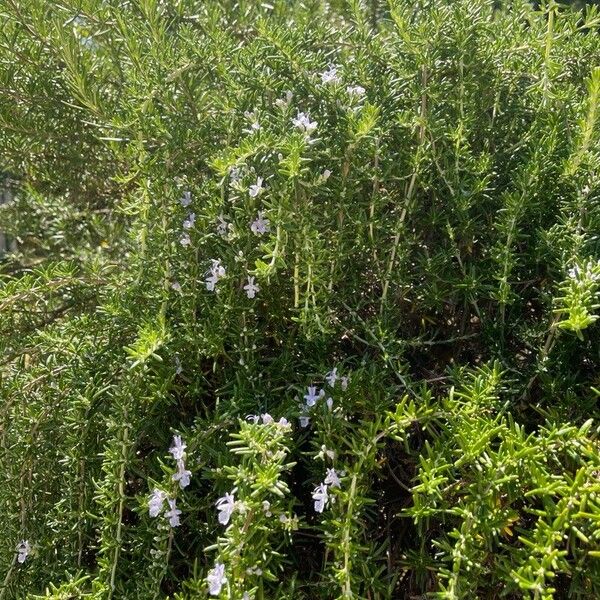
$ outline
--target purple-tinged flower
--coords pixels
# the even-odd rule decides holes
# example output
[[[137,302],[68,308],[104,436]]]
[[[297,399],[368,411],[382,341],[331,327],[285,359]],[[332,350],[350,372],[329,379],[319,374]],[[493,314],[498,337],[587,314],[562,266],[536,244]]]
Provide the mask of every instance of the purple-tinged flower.
[[[245,285],[243,289],[245,290],[248,298],[251,299],[255,298],[256,293],[260,291],[260,289],[258,285],[254,283],[256,277],[252,276],[249,276],[247,285]]]
[[[332,84],[338,84],[341,80],[337,73],[337,67],[330,65],[327,70],[320,74],[321,80],[323,85]]]
[[[176,527],[180,525],[180,520],[179,516],[182,512],[181,510],[177,509],[176,504],[176,499],[168,499],[170,510],[165,512],[165,517],[169,519],[169,523],[171,527]]]
[[[263,413],[265,414],[261,414],[261,417],[263,425],[267,425],[275,423],[274,422],[274,420],[272,416],[268,413]]]
[[[227,525],[235,508],[235,501],[234,494],[225,493],[225,495],[217,500],[216,505],[219,512],[218,517],[218,521],[223,525]]]
[[[305,428],[309,425],[310,421],[310,417],[305,415],[300,415],[299,418],[300,427]]]
[[[171,285],[171,287],[174,291],[178,292],[182,292],[182,288],[180,283],[178,281],[174,281]]]
[[[220,260],[216,259],[211,259],[212,263],[211,267],[206,273],[206,280],[205,278],[206,289],[209,291],[214,291],[216,285],[221,278],[225,277],[226,273],[225,267],[221,265]]]
[[[308,390],[307,394],[303,396],[306,401],[307,406],[311,407],[315,405],[317,401],[325,395],[325,391],[320,389],[318,393],[316,386],[308,386],[307,390]]]
[[[185,450],[187,446],[182,440],[181,436],[175,435],[173,438],[173,445],[169,451],[172,455],[175,460],[179,460],[183,458],[185,454]]]
[[[334,387],[337,380],[338,380],[337,367],[325,375],[325,378],[328,383],[330,387]]]
[[[218,596],[221,592],[222,586],[226,584],[228,580],[225,574],[225,567],[223,563],[216,562],[214,568],[209,571],[206,579],[209,587],[209,594],[213,596]]]
[[[232,167],[230,171],[230,180],[231,184],[235,184],[239,183],[240,180],[242,175],[241,174],[241,169],[238,167]]]
[[[191,239],[188,233],[183,233],[181,236],[179,241],[182,246],[186,247],[191,245]]]
[[[324,481],[325,484],[331,487],[341,487],[341,483],[338,475],[334,468],[326,468],[326,477]]]
[[[322,482],[315,490],[312,495],[314,501],[314,508],[316,512],[322,513],[329,500],[328,490],[327,486]]]
[[[262,211],[259,211],[257,218],[254,222],[252,222],[250,227],[252,232],[257,235],[262,235],[270,231],[270,223],[269,219],[264,218]]]
[[[328,397],[326,401],[326,404],[329,410],[331,411],[333,407],[333,399],[330,397]]]
[[[249,188],[249,193],[250,197],[254,198],[259,196],[262,193],[263,189],[262,182],[263,184],[263,179],[262,177],[258,177],[256,183],[256,184],[251,185]]]
[[[31,551],[31,547],[28,540],[22,540],[17,546],[17,553],[18,551],[17,561],[21,564],[25,562]]]
[[[162,509],[164,503],[167,498],[167,494],[163,491],[155,487],[152,493],[148,504],[150,517],[157,517]]]
[[[315,121],[311,121],[309,115],[303,112],[298,112],[297,117],[292,119],[293,125],[302,131],[309,135],[317,128],[318,123]]]
[[[184,220],[183,224],[183,228],[187,230],[189,230],[193,228],[195,221],[196,217],[195,213],[191,212],[188,216],[186,220]]]
[[[180,201],[181,206],[185,208],[189,207],[192,201],[191,195],[191,191],[185,191]]]
[[[177,461],[178,470],[172,477],[173,481],[178,481],[181,489],[183,489],[189,485],[191,477],[192,476],[191,471],[187,470],[185,467],[184,461],[181,459]]]

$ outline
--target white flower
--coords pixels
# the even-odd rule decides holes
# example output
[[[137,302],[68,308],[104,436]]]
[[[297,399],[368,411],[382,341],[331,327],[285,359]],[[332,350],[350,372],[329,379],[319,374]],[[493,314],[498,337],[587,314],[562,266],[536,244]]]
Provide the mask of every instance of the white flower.
[[[218,221],[217,228],[217,233],[221,236],[226,236],[228,232],[229,227],[229,223],[228,222],[224,217],[222,214],[217,217]]]
[[[320,177],[323,182],[327,181],[331,175],[331,171],[329,169],[325,169],[321,175]]]
[[[167,494],[162,490],[154,488],[148,504],[150,517],[157,517],[162,509],[164,502],[167,498]]]
[[[325,456],[326,457],[333,461],[335,460],[335,453],[334,451],[329,449],[323,444],[320,451],[317,456],[323,460],[325,460]]]
[[[216,562],[214,568],[209,571],[206,579],[209,586],[209,594],[217,597],[220,593],[223,585],[227,583],[227,578],[225,575],[225,567],[223,563]]]
[[[325,378],[328,383],[330,387],[334,387],[336,382],[338,379],[337,371],[337,367],[325,375]]]
[[[278,108],[283,109],[287,108],[291,102],[293,95],[291,91],[287,91],[284,99],[279,99],[275,100],[275,104]]]
[[[304,428],[308,426],[310,421],[310,417],[305,415],[301,415],[300,417],[299,415],[299,422],[301,427]]]
[[[188,230],[192,228],[194,225],[196,217],[195,213],[191,212],[188,216],[186,220],[184,220],[183,224],[183,228]]]
[[[218,519],[219,523],[223,525],[227,525],[235,508],[235,503],[234,494],[225,493],[225,495],[217,500],[216,505],[219,512]]]
[[[340,378],[341,383],[341,387],[342,391],[346,391],[348,386],[349,381],[349,377],[348,376],[344,376]]]
[[[334,468],[326,468],[326,477],[324,483],[332,487],[340,487],[341,483],[337,473]]]
[[[365,88],[359,85],[355,85],[357,86],[348,86],[346,89],[347,93],[351,96],[353,96],[360,97],[364,95],[366,91]]]
[[[171,527],[176,527],[180,525],[180,520],[179,516],[182,511],[176,508],[176,499],[169,499],[168,501],[170,509],[169,511],[166,511],[164,516],[169,519],[169,523]]]
[[[262,211],[259,211],[257,218],[254,222],[252,222],[250,227],[252,232],[257,235],[262,235],[270,231],[270,221],[264,218]]]
[[[211,259],[212,261],[211,272],[220,278],[225,277],[226,273],[225,267],[221,265],[221,263],[219,259]]]
[[[332,410],[333,406],[333,399],[330,397],[328,397],[326,403],[327,406],[330,411]]]
[[[220,260],[216,259],[211,259],[212,264],[210,269],[206,273],[206,280],[205,278],[206,289],[209,291],[214,291],[216,285],[221,278],[225,277],[226,273],[225,267],[221,264]]]
[[[183,458],[185,454],[185,450],[187,446],[182,440],[181,436],[175,435],[173,439],[173,445],[169,451],[172,455],[175,460],[179,460]]]
[[[321,398],[325,395],[325,391],[321,390],[317,393],[316,386],[307,386],[308,393],[303,397],[306,401],[307,406],[311,407],[315,405],[317,400]]]
[[[17,550],[18,554],[17,559],[20,564],[24,563],[27,558],[30,554],[31,548],[30,544],[28,540],[22,540],[17,546]]]
[[[335,84],[340,82],[341,80],[337,73],[337,68],[331,64],[327,70],[320,74],[321,80],[323,84]]]
[[[187,470],[185,467],[184,461],[181,459],[177,461],[178,470],[172,477],[172,481],[179,481],[180,488],[183,489],[190,484],[191,475],[191,471]]]
[[[297,117],[292,119],[292,123],[299,129],[309,135],[317,128],[318,123],[315,121],[310,121],[309,115],[303,112],[298,112]]]
[[[175,371],[177,375],[181,374],[183,370],[181,363],[181,362],[178,356],[175,356],[174,360],[176,368],[176,371]]]
[[[269,413],[264,413],[266,414],[262,414],[261,417],[263,424],[266,425],[274,423],[274,419],[273,418]]]
[[[249,188],[249,195],[253,198],[258,196],[262,193],[263,189],[262,185],[263,181],[263,177],[258,177],[256,183],[256,184],[251,185]]]
[[[255,277],[253,276],[249,276],[247,285],[245,285],[243,289],[245,290],[248,298],[251,299],[255,298],[256,293],[260,291],[260,289],[258,285],[254,283]]]
[[[246,419],[254,424],[256,424],[259,422],[260,418],[258,415],[248,415],[246,418]]]
[[[281,523],[285,523],[289,520],[288,519],[287,515],[283,514],[282,513],[279,517],[279,520]]]
[[[191,196],[191,192],[186,190],[183,194],[182,198],[180,199],[180,203],[182,207],[186,208],[190,205],[192,201]]]
[[[191,245],[191,239],[188,233],[183,233],[179,240],[181,245],[185,247]]]
[[[171,287],[174,291],[181,292],[182,290],[182,288],[179,282],[178,281],[174,281],[171,285]]]
[[[266,500],[264,500],[262,504],[262,507],[265,514],[268,517],[272,516],[272,514],[270,510],[270,502]]]
[[[254,111],[245,111],[244,116],[251,124],[249,129],[243,130],[248,133],[253,133],[261,129],[261,127],[258,121],[258,117]]]
[[[316,512],[322,513],[329,499],[327,486],[322,482],[315,490],[312,495],[314,501],[314,508]]]

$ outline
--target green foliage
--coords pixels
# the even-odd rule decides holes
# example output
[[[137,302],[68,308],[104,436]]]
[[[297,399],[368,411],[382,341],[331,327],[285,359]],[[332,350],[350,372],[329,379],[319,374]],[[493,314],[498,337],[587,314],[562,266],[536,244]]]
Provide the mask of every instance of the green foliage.
[[[0,598],[185,599],[215,597],[237,599],[314,598],[592,598],[600,595],[600,453],[598,443],[600,272],[600,13],[593,5],[580,12],[552,0],[535,6],[523,0],[271,2],[230,1],[0,0],[0,165],[15,198],[0,208],[0,229],[17,242],[0,264]]]

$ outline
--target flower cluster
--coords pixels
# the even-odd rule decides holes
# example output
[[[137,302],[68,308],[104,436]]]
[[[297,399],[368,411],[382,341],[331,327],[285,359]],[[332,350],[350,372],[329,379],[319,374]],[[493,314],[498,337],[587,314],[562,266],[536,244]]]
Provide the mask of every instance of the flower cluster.
[[[187,470],[185,466],[185,452],[186,444],[182,441],[181,436],[176,435],[174,438],[174,444],[169,451],[177,463],[177,472],[172,477],[173,481],[178,481],[181,489],[183,489],[189,485],[191,476],[191,471]]]
[[[226,269],[221,263],[220,259],[212,259],[211,262],[212,263],[210,269],[206,272],[205,277],[206,275],[205,283],[207,291],[214,291],[215,287],[219,280],[226,276]]]
[[[170,498],[165,491],[158,488],[154,488],[149,500],[148,505],[149,513],[150,517],[157,517],[162,511],[166,500],[169,509],[164,512],[165,519],[167,518],[171,527],[176,527],[180,525],[180,519],[181,511],[176,507],[176,498]],[[179,435],[175,435],[173,439],[173,444],[169,451],[177,463],[177,471],[172,475],[172,480],[178,482],[181,489],[183,489],[189,485],[192,474],[185,466],[185,462],[186,454],[185,450],[187,446]]]
[[[180,520],[181,510],[177,509],[175,498],[169,498],[167,493],[157,488],[154,488],[148,504],[150,517],[157,517],[163,509],[166,500],[168,503],[169,509],[165,511],[164,515],[169,521],[170,527],[176,527],[180,525]]]
[[[192,229],[195,223],[196,216],[194,212],[190,212],[187,217],[183,222],[182,226],[184,230],[180,237],[180,244],[185,247],[190,246],[191,244],[191,239],[188,231]],[[185,191],[180,199],[180,203],[183,208],[188,208],[191,204],[192,200],[190,191]]]
[[[312,495],[314,502],[314,508],[316,512],[322,513],[327,505],[330,501],[329,490],[331,488],[341,487],[341,482],[337,473],[334,468],[327,468],[326,472],[326,476],[323,482],[316,487]]]

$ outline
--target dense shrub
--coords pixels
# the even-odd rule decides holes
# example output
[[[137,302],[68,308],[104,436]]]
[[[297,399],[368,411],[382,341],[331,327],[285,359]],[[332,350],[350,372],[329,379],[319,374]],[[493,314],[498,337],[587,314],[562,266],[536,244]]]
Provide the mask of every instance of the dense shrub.
[[[457,1],[326,2],[153,0],[0,0],[0,168],[12,178],[15,200],[0,211],[1,228],[17,241],[17,250],[1,262],[0,303],[1,380],[0,598],[204,598],[417,598],[592,598],[600,595],[600,454],[598,443],[600,260],[600,13],[573,12],[552,2],[536,10],[527,2]]]

